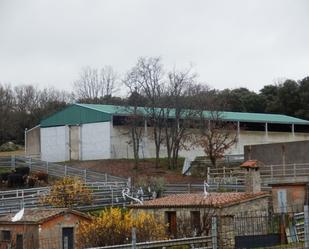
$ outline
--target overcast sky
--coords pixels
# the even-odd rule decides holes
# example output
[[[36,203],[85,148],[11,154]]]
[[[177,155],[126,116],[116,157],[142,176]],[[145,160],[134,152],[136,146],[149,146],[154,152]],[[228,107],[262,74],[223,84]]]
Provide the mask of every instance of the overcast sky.
[[[166,67],[184,68],[192,64],[199,75],[199,79],[213,87],[221,89],[244,86],[257,91],[266,84],[270,84],[279,79],[285,78],[300,79],[309,75],[309,1],[305,0],[212,0],[51,0],[0,0],[0,82],[14,84],[32,84],[43,87],[52,86],[61,89],[71,90],[72,82],[77,79],[81,68],[88,65],[95,67],[111,65],[120,73],[124,73],[133,66],[139,56],[161,56]]]

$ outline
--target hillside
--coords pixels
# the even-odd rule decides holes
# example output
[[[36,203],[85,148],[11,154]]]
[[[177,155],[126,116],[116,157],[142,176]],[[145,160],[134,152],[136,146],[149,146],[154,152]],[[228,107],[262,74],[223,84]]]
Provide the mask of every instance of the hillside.
[[[140,164],[137,170],[134,169],[134,161],[129,159],[109,159],[105,160],[85,161],[77,161],[65,163],[69,165],[73,165],[77,167],[91,169],[95,171],[107,173],[118,176],[124,177],[126,178],[131,177],[134,182],[139,178],[144,177],[163,177],[167,183],[200,183],[204,179],[195,177],[187,176],[183,176],[181,173],[181,168],[174,170],[168,170],[166,164],[166,160],[162,159],[160,165],[157,169],[155,166],[155,162],[153,159],[149,159],[141,160]],[[182,163],[179,164],[182,165]]]

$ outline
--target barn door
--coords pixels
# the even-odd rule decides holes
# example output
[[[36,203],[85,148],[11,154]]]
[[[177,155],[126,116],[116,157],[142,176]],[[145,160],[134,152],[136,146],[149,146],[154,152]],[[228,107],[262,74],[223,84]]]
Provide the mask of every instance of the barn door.
[[[70,126],[69,129],[69,148],[70,160],[79,160],[79,153],[80,144],[79,146],[80,134],[80,127],[78,126]]]
[[[71,228],[63,228],[62,231],[62,243],[63,247],[61,248],[66,249],[73,249],[74,247],[74,241],[73,228],[69,227]]]

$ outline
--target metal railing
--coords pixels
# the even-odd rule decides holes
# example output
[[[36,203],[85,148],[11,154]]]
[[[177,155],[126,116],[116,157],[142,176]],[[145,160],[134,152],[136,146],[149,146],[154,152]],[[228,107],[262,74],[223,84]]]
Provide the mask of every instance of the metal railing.
[[[16,190],[0,191],[0,214],[19,211],[18,210],[23,207],[28,208],[34,208],[40,206],[47,206],[42,204],[41,199],[44,195],[47,195],[50,191],[50,187],[42,187],[40,188],[18,189]],[[92,203],[90,204],[80,205],[73,208],[80,210],[91,210],[101,208],[103,207],[124,206],[129,203],[129,200],[124,199],[122,193],[124,185],[107,185],[106,182],[98,183],[100,182],[95,182],[91,183],[85,183],[85,186],[92,191]]]
[[[161,248],[171,246],[179,246],[188,245],[203,244],[202,248],[209,249],[207,248],[211,249],[213,248],[212,243],[213,237],[211,236],[205,236],[201,237],[183,238],[178,239],[164,240],[157,241],[143,242],[139,242],[134,245],[134,247],[130,244],[117,245],[101,247],[97,247],[87,248],[88,249],[117,249],[115,248],[124,249],[129,249],[136,248],[140,249],[149,248]]]
[[[31,171],[39,171],[47,173],[52,176],[57,177],[71,176],[75,176],[79,177],[83,179],[87,182],[113,182],[128,183],[128,179],[116,176],[111,175],[106,173],[97,172],[87,169],[76,168],[71,166],[63,165],[34,159],[30,157],[20,156],[12,156],[10,157],[0,157],[0,167],[9,167],[13,168],[18,167],[29,167]]]
[[[261,176],[262,184],[266,185],[272,183],[280,182],[303,181],[309,181],[309,163],[304,163],[298,164],[293,164],[268,165],[264,165],[259,169]],[[241,170],[239,166],[232,166],[234,167],[229,167],[207,168],[207,179],[208,183],[212,183],[213,184],[217,183],[224,184],[243,184],[244,180],[244,175],[245,171]]]

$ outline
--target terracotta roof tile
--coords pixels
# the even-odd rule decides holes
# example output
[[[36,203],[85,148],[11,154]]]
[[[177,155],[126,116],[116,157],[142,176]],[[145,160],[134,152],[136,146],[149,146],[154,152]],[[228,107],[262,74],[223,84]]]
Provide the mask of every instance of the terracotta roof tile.
[[[239,203],[240,202],[255,199],[266,196],[269,196],[269,194],[265,192],[253,193],[249,193],[241,192],[243,193],[233,192],[228,192],[224,193],[210,193],[206,196],[202,193],[180,194],[171,195],[164,197],[148,201],[145,201],[143,205],[135,204],[130,207],[136,208],[140,208],[173,207],[198,206],[221,207]]]
[[[26,209],[24,210],[24,214],[21,220],[14,223],[24,223],[22,222],[29,223],[40,223],[45,220],[47,220],[55,216],[56,216],[68,213],[74,213],[81,216],[87,217],[88,216],[84,214],[77,211],[72,210],[65,208],[34,208],[32,209]],[[0,216],[0,223],[7,223],[7,222],[11,223],[12,218],[14,217],[16,213],[10,213],[3,216]]]
[[[241,163],[240,167],[245,168],[258,168],[263,165],[263,163],[257,160],[249,160],[245,161],[242,165]]]

